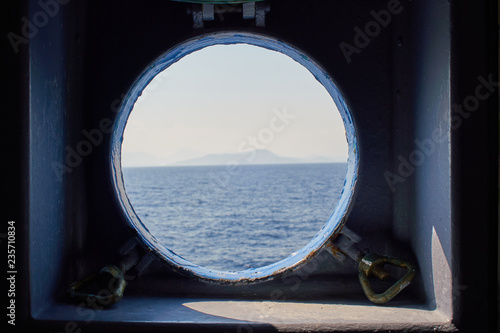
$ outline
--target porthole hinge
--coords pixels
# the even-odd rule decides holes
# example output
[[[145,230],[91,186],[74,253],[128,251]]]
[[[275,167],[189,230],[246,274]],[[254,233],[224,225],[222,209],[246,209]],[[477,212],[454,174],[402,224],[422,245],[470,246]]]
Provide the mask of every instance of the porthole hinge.
[[[334,256],[342,262],[345,262],[348,257],[358,263],[358,278],[366,296],[373,304],[384,304],[391,300],[410,284],[416,274],[416,269],[410,262],[389,256],[384,256],[372,253],[366,254],[360,250],[357,244],[361,239],[360,237],[350,230],[344,227],[341,233],[339,234],[327,244]],[[383,268],[387,264],[403,268],[406,270],[405,274],[401,277],[391,286],[382,293],[375,293],[370,282],[369,278],[375,277],[382,281],[388,280],[392,275]]]
[[[205,27],[205,22],[209,22],[217,20],[221,22],[225,20],[225,15],[230,14],[241,14],[241,18],[244,20],[255,20],[255,27],[265,27],[265,21],[266,15],[270,10],[270,5],[263,1],[256,2],[230,3],[214,3],[192,4],[191,8],[188,10],[188,14],[192,14],[193,20],[193,28],[197,29]]]

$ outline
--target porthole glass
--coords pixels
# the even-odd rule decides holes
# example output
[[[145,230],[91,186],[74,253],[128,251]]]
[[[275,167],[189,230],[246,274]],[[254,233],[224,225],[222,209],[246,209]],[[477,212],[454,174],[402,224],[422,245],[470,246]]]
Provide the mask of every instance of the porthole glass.
[[[160,258],[177,270],[204,279],[227,282],[256,281],[270,278],[300,264],[323,245],[330,236],[342,226],[348,213],[354,190],[357,168],[355,132],[347,106],[329,76],[304,54],[289,45],[265,36],[250,34],[219,33],[187,41],[167,52],[151,65],[134,84],[123,103],[116,122],[112,142],[112,177],[128,223],[137,233],[140,240]]]

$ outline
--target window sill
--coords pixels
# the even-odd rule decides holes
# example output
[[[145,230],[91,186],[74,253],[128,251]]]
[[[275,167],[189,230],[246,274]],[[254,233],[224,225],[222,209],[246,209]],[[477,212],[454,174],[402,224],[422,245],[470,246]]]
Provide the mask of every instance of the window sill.
[[[69,322],[83,328],[102,327],[103,323],[109,322],[122,323],[115,328],[121,331],[133,330],[136,324],[146,324],[153,331],[171,328],[188,330],[192,328],[215,329],[225,328],[237,332],[251,332],[263,330],[278,331],[292,331],[303,330],[319,332],[325,331],[334,332],[365,330],[375,331],[379,330],[427,331],[444,332],[455,331],[450,319],[439,310],[429,310],[423,305],[408,304],[404,301],[395,302],[389,306],[361,305],[348,302],[328,301],[314,302],[230,300],[198,298],[156,298],[131,296],[127,297],[110,309],[100,310],[59,303],[49,306],[37,315],[35,319],[43,321],[60,322],[63,327]],[[78,329],[73,326],[73,332]]]

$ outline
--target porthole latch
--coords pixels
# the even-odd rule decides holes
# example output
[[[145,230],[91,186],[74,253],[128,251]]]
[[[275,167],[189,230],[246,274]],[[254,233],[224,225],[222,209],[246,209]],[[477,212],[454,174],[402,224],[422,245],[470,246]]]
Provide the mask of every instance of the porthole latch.
[[[358,265],[359,273],[359,280],[363,288],[365,294],[370,301],[376,304],[384,304],[392,299],[411,283],[416,274],[416,271],[412,264],[407,261],[387,256],[382,256],[375,254],[369,254],[362,258]],[[372,275],[376,276],[380,279],[379,275],[377,275],[376,271],[382,271],[385,264],[388,264],[404,268],[406,269],[406,274],[384,292],[378,294],[374,292],[369,280]]]
[[[357,243],[362,239],[350,230],[344,227],[343,231],[328,244],[333,255],[338,259],[343,262],[348,258],[350,258],[358,263],[358,277],[361,285],[366,296],[372,303],[381,305],[387,303],[396,296],[411,283],[416,274],[416,269],[410,262],[389,256],[384,256],[372,253],[366,254],[358,248]],[[392,275],[383,268],[387,264],[406,269],[406,273],[383,293],[375,293],[370,282],[369,278],[376,277],[382,281],[388,280]]]
[[[91,307],[99,306],[100,307],[108,307],[118,302],[122,299],[127,282],[133,280],[145,270],[153,260],[151,256],[140,250],[137,239],[132,238],[118,251],[122,257],[117,265],[106,265],[97,273],[91,275],[77,282],[71,284],[67,290],[68,297],[75,302],[81,302],[81,304]],[[133,268],[134,272],[131,272]]]
[[[82,302],[87,305],[96,304],[100,304],[104,306],[109,306],[116,303],[122,299],[126,284],[122,271],[117,267],[113,265],[107,265],[98,272],[70,285],[67,292],[71,300],[78,302]]]

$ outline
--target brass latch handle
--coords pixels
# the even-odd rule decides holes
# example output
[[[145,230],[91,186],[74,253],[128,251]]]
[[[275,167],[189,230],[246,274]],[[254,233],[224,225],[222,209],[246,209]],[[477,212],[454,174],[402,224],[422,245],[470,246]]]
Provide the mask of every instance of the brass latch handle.
[[[82,302],[86,305],[91,307],[100,306],[105,307],[113,305],[122,299],[127,282],[142,274],[142,273],[154,259],[137,248],[137,242],[135,238],[132,238],[123,245],[119,252],[123,256],[117,265],[108,265],[104,267],[98,272],[70,285],[67,291],[69,298],[76,302]],[[134,274],[131,276],[128,272],[133,268]]]
[[[349,258],[358,263],[359,279],[365,294],[370,301],[376,304],[385,304],[398,294],[411,283],[416,274],[416,269],[410,262],[392,257],[373,254],[366,254],[358,248],[357,244],[362,239],[352,231],[344,227],[341,234],[339,234],[327,244],[335,258],[343,262]],[[406,274],[393,285],[383,293],[377,294],[372,289],[369,278],[374,276],[383,281],[388,279],[391,275],[384,268],[384,264],[388,264],[404,268],[406,269]]]
[[[93,304],[97,303],[107,307],[114,304],[122,299],[126,283],[122,271],[117,267],[113,265],[109,265],[104,267],[97,273],[89,276],[80,281],[71,284],[67,291],[70,298],[75,301],[85,302],[89,304]],[[90,288],[99,289],[99,291],[89,290]],[[103,293],[100,291],[106,291]]]
[[[370,301],[376,304],[385,304],[398,294],[411,283],[416,274],[416,271],[413,265],[407,261],[387,256],[382,256],[375,254],[369,254],[360,259],[358,267],[359,273],[358,277],[365,294]],[[385,264],[388,264],[404,268],[406,269],[406,274],[402,277],[394,284],[383,293],[376,294],[373,290],[370,283],[369,278],[376,275],[379,279],[384,280],[385,278],[376,273],[382,271]]]

